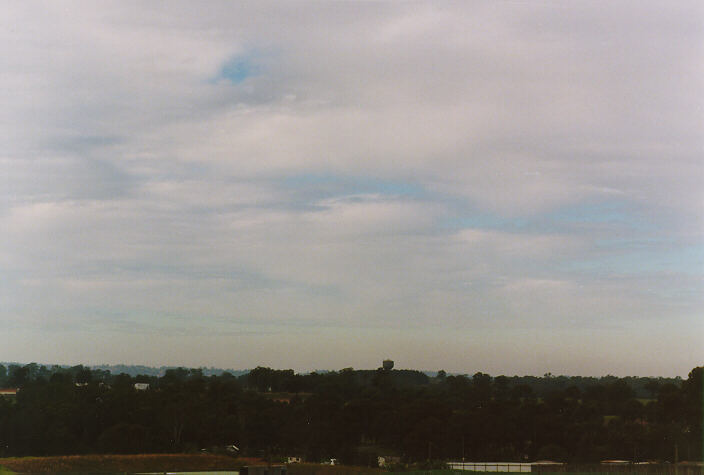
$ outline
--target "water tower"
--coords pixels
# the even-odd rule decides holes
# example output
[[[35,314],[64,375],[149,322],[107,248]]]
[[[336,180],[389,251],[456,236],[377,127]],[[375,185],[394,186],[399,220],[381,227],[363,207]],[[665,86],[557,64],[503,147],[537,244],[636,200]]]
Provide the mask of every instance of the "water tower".
[[[385,371],[389,371],[393,369],[394,365],[394,361],[389,359],[385,359],[387,360],[383,360],[382,367]]]

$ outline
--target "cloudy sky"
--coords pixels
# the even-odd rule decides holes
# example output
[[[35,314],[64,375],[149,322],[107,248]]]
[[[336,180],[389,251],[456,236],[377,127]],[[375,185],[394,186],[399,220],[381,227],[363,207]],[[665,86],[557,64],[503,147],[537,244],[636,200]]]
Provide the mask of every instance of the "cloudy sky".
[[[5,2],[0,28],[0,360],[68,364],[124,363],[248,368],[257,365],[297,369],[375,368],[388,356],[398,367],[498,374],[683,375],[704,361],[704,18],[702,2],[566,2],[264,2]]]

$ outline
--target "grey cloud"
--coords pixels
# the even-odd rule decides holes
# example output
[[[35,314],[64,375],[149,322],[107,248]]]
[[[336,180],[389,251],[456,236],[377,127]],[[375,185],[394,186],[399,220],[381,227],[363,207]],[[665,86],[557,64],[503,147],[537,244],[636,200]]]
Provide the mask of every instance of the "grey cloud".
[[[123,343],[140,331],[154,338],[154,346],[138,345],[142,355],[161,365],[180,358],[167,348],[176,341],[190,349],[210,340],[209,363],[231,366],[222,354],[234,340],[251,351],[264,341],[282,348],[273,364],[309,365],[311,354],[292,357],[282,335],[291,332],[311,341],[311,353],[328,351],[356,327],[355,342],[368,354],[390,345],[406,355],[410,366],[443,365],[429,352],[407,350],[413,347],[441,348],[462,367],[465,346],[491,340],[516,358],[511,339],[528,344],[535,331],[557,336],[579,347],[564,371],[648,372],[623,350],[612,350],[603,360],[589,356],[589,342],[598,342],[606,331],[631,331],[640,343],[658,340],[657,322],[668,321],[671,329],[699,328],[701,273],[671,250],[689,246],[695,259],[702,242],[702,76],[701,5],[694,3],[503,4],[497,3],[348,3],[212,2],[206,10],[194,2],[70,4],[66,7],[28,2],[11,6],[0,23],[0,98],[5,106],[0,111],[0,271],[1,321],[15,329],[1,347],[35,361],[20,344],[61,334],[78,336],[80,325],[93,326],[96,341],[104,338],[106,358],[130,358],[106,337]],[[216,79],[233,57],[256,62],[256,74],[234,82]],[[286,187],[290,176],[346,177],[345,185]],[[97,346],[73,352],[49,345],[44,359],[97,358]],[[670,340],[657,344],[672,350],[666,361],[680,369],[703,355],[678,352]],[[498,371],[542,371],[540,357],[525,367],[507,357]],[[593,219],[601,204],[619,204],[619,219]],[[391,193],[396,184],[413,184],[414,193]],[[538,339],[542,357],[550,353],[549,338]],[[656,240],[633,254],[630,243]],[[378,186],[357,186],[361,177],[378,181]],[[494,364],[473,349],[472,358]],[[183,331],[198,333],[189,343]],[[357,364],[339,359],[334,366]]]

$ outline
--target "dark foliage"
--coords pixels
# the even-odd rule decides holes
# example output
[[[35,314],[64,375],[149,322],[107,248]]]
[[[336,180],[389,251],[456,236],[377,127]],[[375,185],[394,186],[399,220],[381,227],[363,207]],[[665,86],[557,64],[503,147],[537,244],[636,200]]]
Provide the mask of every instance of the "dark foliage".
[[[702,460],[702,367],[693,369],[686,380],[630,378],[508,377],[478,373],[470,377],[440,373],[435,377],[411,370],[355,370],[348,368],[337,372],[304,374],[259,367],[238,378],[227,372],[209,376],[199,369],[170,368],[161,376],[112,374],[107,370],[82,367],[48,367],[32,365],[0,367],[0,386],[21,388],[15,398],[0,398],[0,456],[89,454],[96,453],[180,452],[222,448],[235,443],[243,454],[269,458],[295,454],[313,462],[333,457],[345,463],[373,464],[377,454],[402,456],[407,461],[452,459],[518,461],[548,459],[582,463],[611,459],[674,461],[676,446],[680,460]],[[636,399],[641,391],[648,391],[650,400]],[[134,383],[147,383],[148,389],[137,389]]]

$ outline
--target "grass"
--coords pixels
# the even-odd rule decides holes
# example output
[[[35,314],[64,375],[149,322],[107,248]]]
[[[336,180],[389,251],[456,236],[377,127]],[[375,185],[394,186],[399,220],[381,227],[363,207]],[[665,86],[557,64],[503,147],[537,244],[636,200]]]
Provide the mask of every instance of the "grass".
[[[131,472],[199,471],[238,470],[244,465],[251,464],[251,461],[245,461],[226,456],[210,454],[138,454],[134,455],[89,455],[42,457],[27,457],[5,458],[0,459],[0,474],[21,473],[34,473],[81,472],[100,473]]]
[[[301,464],[288,464],[287,469],[288,475],[370,475],[375,474],[383,475],[387,473],[377,468],[373,468],[354,466],[335,465],[335,466],[316,464],[305,463]]]
[[[83,455],[69,456],[0,458],[0,475],[7,475],[15,473],[122,473],[210,471],[238,471],[242,466],[262,464],[261,459],[236,458],[211,454],[137,454],[135,455]],[[321,464],[292,464],[288,466],[289,475],[384,475],[380,469],[361,467],[320,465]]]

